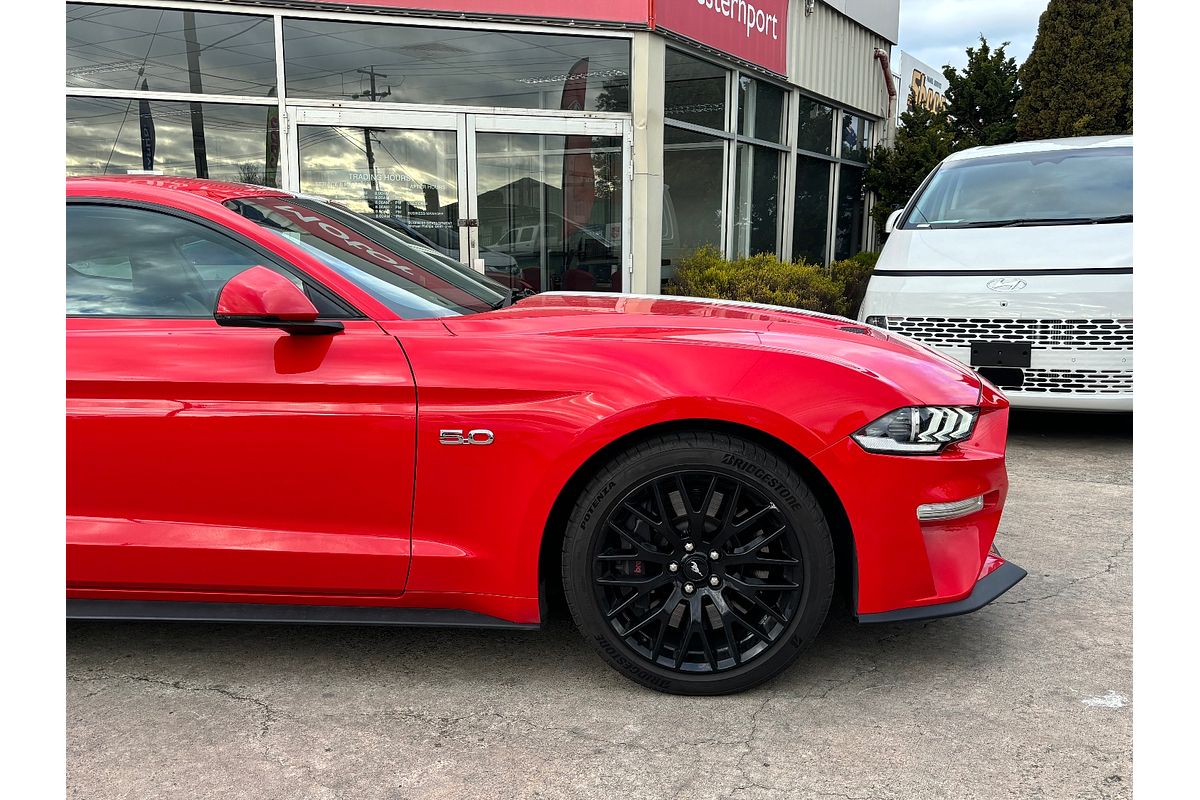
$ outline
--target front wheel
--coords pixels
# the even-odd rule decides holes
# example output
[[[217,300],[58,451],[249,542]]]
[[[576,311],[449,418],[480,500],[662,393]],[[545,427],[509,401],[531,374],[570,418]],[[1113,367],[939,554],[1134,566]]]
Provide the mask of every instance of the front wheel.
[[[586,639],[622,674],[648,687],[669,693],[705,695],[739,692],[770,679],[796,660],[820,630],[830,605],[834,582],[834,552],[828,525],[817,501],[797,472],[770,451],[748,440],[723,434],[679,433],[654,438],[617,455],[585,488],[569,521],[563,547],[563,584],[574,620]]]

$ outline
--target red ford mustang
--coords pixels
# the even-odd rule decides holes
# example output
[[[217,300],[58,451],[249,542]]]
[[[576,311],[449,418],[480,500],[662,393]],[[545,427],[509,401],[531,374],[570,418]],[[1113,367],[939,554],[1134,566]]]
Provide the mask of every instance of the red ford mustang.
[[[586,641],[621,674],[661,691],[709,695],[745,689],[778,674],[813,641],[837,593],[863,622],[923,619],[969,612],[993,600],[1025,575],[992,547],[1004,500],[1007,402],[978,375],[908,340],[843,319],[767,306],[654,296],[548,293],[513,303],[507,290],[378,223],[312,197],[211,181],[142,177],[67,180],[68,612],[72,617],[537,627],[560,588]]]

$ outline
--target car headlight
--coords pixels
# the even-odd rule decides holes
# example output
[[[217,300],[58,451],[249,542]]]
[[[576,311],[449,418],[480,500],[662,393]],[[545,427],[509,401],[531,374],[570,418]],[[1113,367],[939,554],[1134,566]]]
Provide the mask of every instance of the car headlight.
[[[866,324],[884,329],[888,329],[888,318],[885,316],[879,316],[873,315],[871,316],[867,316],[864,320]]]
[[[971,435],[980,410],[976,407],[940,406],[902,407],[887,414],[852,434],[852,438],[868,452],[892,454],[936,454],[955,442],[966,441]]]

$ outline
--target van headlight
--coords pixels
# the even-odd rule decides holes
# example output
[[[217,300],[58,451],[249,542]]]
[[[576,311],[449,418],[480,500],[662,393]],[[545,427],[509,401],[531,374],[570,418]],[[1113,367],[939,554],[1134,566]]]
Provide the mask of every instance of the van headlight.
[[[920,406],[900,408],[885,415],[854,433],[852,437],[863,449],[873,453],[900,454],[937,454],[952,444],[969,439],[980,411],[977,407],[941,406]]]
[[[866,316],[865,321],[866,324],[887,330],[888,328],[888,319],[886,316],[876,315]]]

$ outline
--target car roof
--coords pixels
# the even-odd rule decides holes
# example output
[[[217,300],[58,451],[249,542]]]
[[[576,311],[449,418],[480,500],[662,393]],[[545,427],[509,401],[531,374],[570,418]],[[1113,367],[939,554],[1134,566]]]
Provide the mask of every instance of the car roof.
[[[1133,135],[1112,135],[1108,136],[1075,137],[1017,142],[999,145],[975,147],[952,154],[945,159],[945,163],[1005,155],[1015,155],[1062,150],[1078,150],[1111,147],[1133,147]]]
[[[117,185],[134,185],[197,196],[220,202],[238,198],[267,196],[276,197],[292,197],[291,193],[268,187],[206,179],[153,175],[107,175],[105,176],[84,176],[67,178],[67,186],[83,189],[91,187],[98,188]]]

